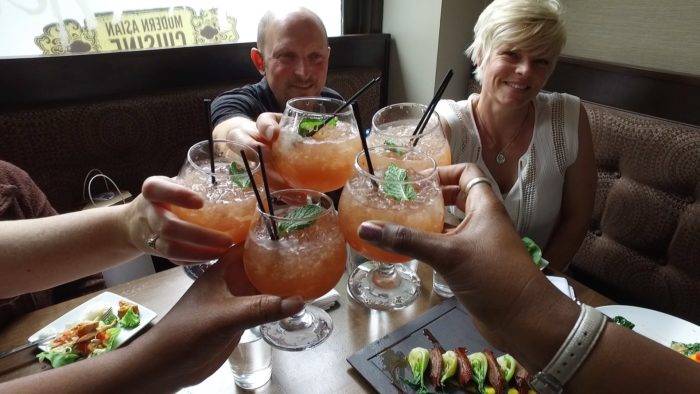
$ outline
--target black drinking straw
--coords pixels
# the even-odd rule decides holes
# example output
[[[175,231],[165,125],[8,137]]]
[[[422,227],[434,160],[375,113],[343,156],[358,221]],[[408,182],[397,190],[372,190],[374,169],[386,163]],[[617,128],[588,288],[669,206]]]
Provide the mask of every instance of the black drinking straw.
[[[247,158],[244,150],[241,150],[240,153],[243,159],[243,163],[252,185],[253,190],[260,210],[263,213],[265,213],[265,209],[256,184]],[[271,239],[277,240],[276,234],[273,231],[270,226],[266,226]]]
[[[203,101],[205,110],[205,114],[207,118],[208,128],[209,155],[210,163],[212,185],[216,185],[215,173],[214,150],[214,144],[212,132],[213,126],[211,119],[211,99],[204,99]]]
[[[268,205],[268,211],[272,221],[272,230],[275,235],[273,239],[279,239],[277,232],[276,225],[273,218],[275,214],[269,187],[268,184],[268,178],[267,178],[261,146],[258,145],[256,148],[259,156],[260,163],[263,182],[264,190],[266,198]]]
[[[451,68],[446,74],[441,84],[435,93],[432,99],[423,115],[417,125],[413,133],[413,137],[422,133],[434,111],[436,106],[438,102],[442,96],[446,87],[451,79],[453,74],[453,70]],[[413,147],[415,147],[417,144],[420,136],[413,141]]]
[[[344,104],[331,114],[331,116],[325,119],[323,123],[316,129],[318,131],[326,125],[339,113],[350,105],[352,105],[356,101],[358,97],[362,94],[370,87],[375,83],[381,80],[381,76],[380,76],[373,79],[364,86],[348,99]]]
[[[359,130],[360,137],[362,146],[367,163],[367,168],[369,173],[373,176],[375,176],[375,175],[372,163],[370,158],[369,149],[366,141],[366,137],[363,131]],[[374,179],[370,178],[372,184],[376,187],[378,187],[378,186]]]

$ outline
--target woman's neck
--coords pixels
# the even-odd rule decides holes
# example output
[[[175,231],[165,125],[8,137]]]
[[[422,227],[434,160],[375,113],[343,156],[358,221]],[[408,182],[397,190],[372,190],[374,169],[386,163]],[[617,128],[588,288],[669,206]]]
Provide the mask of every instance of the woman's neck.
[[[487,134],[494,145],[501,146],[512,140],[515,134],[518,133],[525,117],[529,115],[530,102],[520,107],[506,106],[499,103],[488,95],[480,94],[476,104],[474,108],[479,125],[482,129],[481,132]]]

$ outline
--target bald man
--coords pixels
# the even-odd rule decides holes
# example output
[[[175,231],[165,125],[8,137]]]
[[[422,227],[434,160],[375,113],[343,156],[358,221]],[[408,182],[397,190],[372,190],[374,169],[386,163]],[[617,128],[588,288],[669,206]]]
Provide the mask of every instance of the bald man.
[[[256,121],[262,113],[281,113],[287,101],[291,98],[307,96],[321,96],[339,99],[344,99],[337,92],[325,87],[330,49],[325,28],[319,17],[308,9],[302,8],[279,15],[269,10],[258,24],[257,46],[251,49],[250,57],[254,65],[262,76],[261,82],[227,91],[218,96],[212,104],[212,121],[215,127],[213,133],[214,139],[228,139],[250,146],[265,145],[271,142],[272,136],[262,135],[256,127]]]

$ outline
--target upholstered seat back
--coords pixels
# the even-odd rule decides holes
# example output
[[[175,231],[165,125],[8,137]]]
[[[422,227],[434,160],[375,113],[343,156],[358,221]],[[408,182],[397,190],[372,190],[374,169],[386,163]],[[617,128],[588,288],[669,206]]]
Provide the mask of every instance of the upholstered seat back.
[[[696,322],[700,321],[700,293],[697,288],[700,275],[700,128],[584,102],[592,129],[598,176],[598,185],[591,227],[580,249],[569,266],[569,273],[577,279],[602,292],[618,302],[637,305],[667,312]]]
[[[233,84],[164,92],[113,99],[0,111],[0,159],[11,162],[27,172],[45,193],[54,207],[60,212],[75,210],[84,204],[82,192],[84,178],[91,169],[98,168],[116,181],[120,188],[138,194],[143,181],[150,175],[176,176],[184,160],[187,149],[194,143],[207,138],[207,123],[202,103],[203,98],[212,98],[222,91],[254,81],[243,80]],[[347,98],[371,79],[382,74],[382,69],[361,67],[329,71],[328,85]],[[380,106],[380,88],[377,84],[358,101],[364,126],[368,127],[372,115]]]

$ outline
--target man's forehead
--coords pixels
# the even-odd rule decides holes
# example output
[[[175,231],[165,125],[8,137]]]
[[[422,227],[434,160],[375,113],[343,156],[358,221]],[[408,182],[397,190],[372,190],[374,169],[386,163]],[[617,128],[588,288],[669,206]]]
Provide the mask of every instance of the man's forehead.
[[[323,31],[323,27],[318,25],[320,22],[312,16],[302,12],[295,12],[276,18],[270,25],[266,34],[266,38],[269,48],[276,51],[281,49],[290,50],[295,50],[305,48],[321,50],[327,46],[327,40]]]

